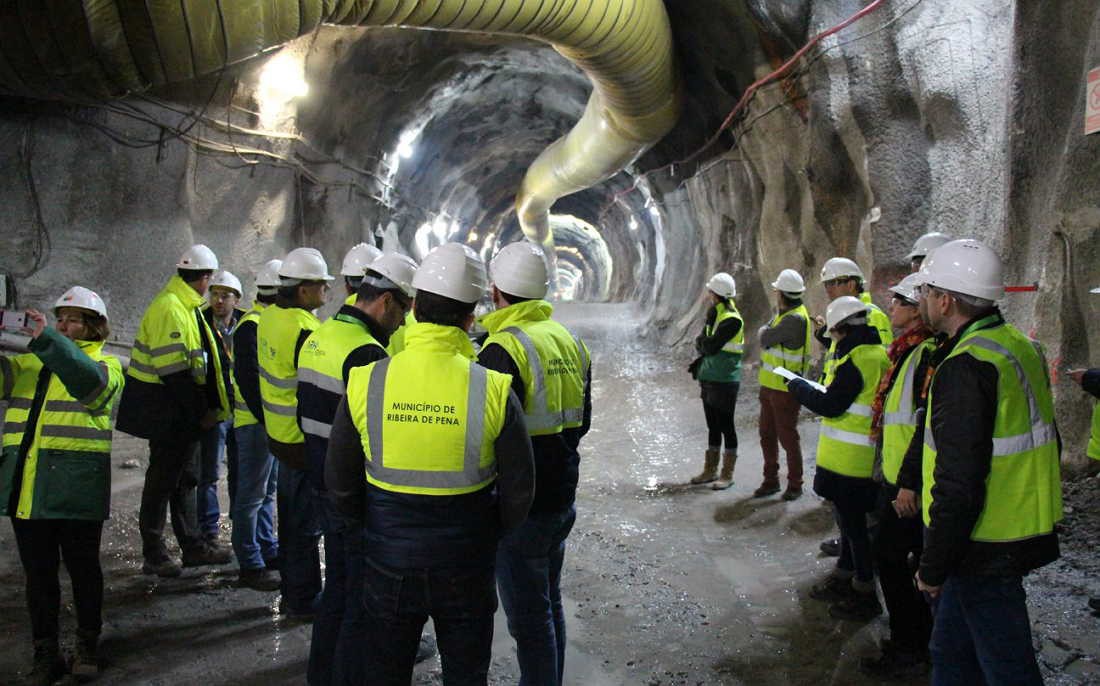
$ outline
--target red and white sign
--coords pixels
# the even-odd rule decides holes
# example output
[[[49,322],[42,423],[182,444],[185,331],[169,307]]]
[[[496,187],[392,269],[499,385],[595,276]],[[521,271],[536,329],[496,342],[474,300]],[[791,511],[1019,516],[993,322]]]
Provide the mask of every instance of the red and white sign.
[[[1085,129],[1084,133],[1087,135],[1100,131],[1100,67],[1089,71],[1087,79],[1086,96],[1085,121]]]

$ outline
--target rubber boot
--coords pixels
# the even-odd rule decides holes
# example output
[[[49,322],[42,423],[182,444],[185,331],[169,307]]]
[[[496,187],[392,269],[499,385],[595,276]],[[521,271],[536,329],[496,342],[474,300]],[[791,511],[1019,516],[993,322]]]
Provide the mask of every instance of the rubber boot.
[[[695,485],[713,482],[717,476],[717,472],[719,453],[718,448],[708,448],[705,453],[705,465],[702,473],[690,479],[690,483]]]
[[[99,675],[100,671],[97,653],[99,634],[95,632],[78,630],[74,656],[70,668],[70,672],[77,680],[82,682],[93,679]]]
[[[34,642],[34,656],[33,669],[24,682],[28,686],[51,686],[65,675],[65,664],[61,657],[58,643],[56,638],[50,639],[39,639]]]
[[[721,474],[718,480],[714,482],[711,486],[713,490],[724,490],[730,488],[733,484],[733,475],[737,457],[735,452],[727,449],[723,454]]]

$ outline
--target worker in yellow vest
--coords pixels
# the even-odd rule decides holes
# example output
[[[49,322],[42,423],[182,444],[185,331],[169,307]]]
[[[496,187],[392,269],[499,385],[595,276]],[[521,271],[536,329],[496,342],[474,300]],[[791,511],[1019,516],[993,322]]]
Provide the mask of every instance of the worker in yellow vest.
[[[931,649],[934,684],[1041,684],[1022,580],[1025,574],[1060,557],[1056,525],[1062,518],[1059,442],[1047,366],[1037,343],[1006,322],[995,304],[1004,294],[1001,260],[992,249],[977,241],[964,238],[938,247],[922,264],[921,314],[933,330],[948,338],[935,354],[938,361],[931,383],[925,422],[921,506],[925,528],[924,550],[916,578],[918,587],[936,602]]]
[[[878,529],[873,539],[873,551],[878,580],[889,617],[889,641],[884,641],[880,656],[860,660],[860,670],[886,681],[908,678],[925,673],[928,666],[928,645],[932,624],[930,608],[913,584],[910,557],[919,561],[923,546],[923,532],[915,495],[919,488],[905,487],[901,472],[923,414],[919,412],[935,340],[918,312],[920,275],[909,274],[890,290],[893,294],[890,310],[891,322],[897,335],[887,350],[890,366],[880,382],[872,408],[872,436],[878,443],[875,478],[880,485],[876,510]]]
[[[799,377],[789,380],[788,389],[802,405],[823,417],[817,447],[817,467],[813,491],[832,503],[840,530],[840,554],[835,568],[828,578],[811,588],[810,597],[830,603],[830,613],[842,618],[857,618],[866,621],[882,612],[875,590],[872,556],[866,515],[874,509],[879,488],[872,478],[875,448],[871,435],[872,403],[889,362],[876,330],[868,324],[868,307],[855,296],[840,296],[830,304],[825,315],[830,337],[835,341],[834,363],[825,379],[825,391],[817,389]]]
[[[343,259],[340,272],[343,278],[345,294],[344,305],[354,305],[356,301],[359,287],[364,277],[365,270],[382,254],[381,250],[372,245],[361,242],[348,250]]]
[[[342,516],[332,505],[324,485],[324,464],[334,415],[345,390],[350,371],[387,357],[384,346],[411,307],[414,291],[411,284],[417,265],[410,257],[392,252],[381,255],[365,268],[354,305],[344,305],[305,340],[299,355],[297,396],[301,427],[304,435],[315,508],[319,516],[325,547],[324,587],[312,630],[307,676],[308,684],[366,683],[363,655],[365,620],[362,614],[362,579],[364,572],[363,530]]]
[[[170,504],[173,530],[182,551],[182,566],[225,564],[232,560],[231,549],[203,539],[197,526],[196,489],[199,479],[200,440],[202,432],[228,417],[230,406],[215,337],[201,311],[204,296],[219,262],[209,247],[199,244],[187,249],[176,265],[177,272],[149,305],[142,318],[127,373],[127,383],[120,400],[117,429],[149,441],[149,464],[146,472],[139,517],[143,548],[143,573],[169,577],[181,575],[181,566],[169,558],[162,532]]]
[[[924,234],[915,241],[906,258],[910,261],[911,273],[918,273],[925,258],[933,251],[940,246],[953,240],[950,236],[940,232],[930,232]]]
[[[693,484],[710,484],[714,490],[724,490],[732,486],[738,446],[734,418],[741,375],[741,362],[744,351],[744,322],[735,304],[736,288],[734,279],[729,273],[719,272],[708,280],[705,291],[708,305],[703,330],[695,341],[695,348],[699,356],[688,369],[700,384],[704,413],[708,431],[708,447],[706,451],[703,471],[689,480]],[[720,453],[722,457],[721,475],[717,472]]]
[[[576,519],[575,497],[579,476],[579,444],[591,425],[591,368],[589,351],[582,341],[550,316],[554,310],[546,299],[549,285],[547,261],[541,247],[524,239],[503,247],[490,264],[491,296],[496,309],[479,320],[489,334],[477,358],[483,366],[512,376],[512,387],[523,406],[535,460],[537,490],[526,522],[503,538],[497,551],[497,579],[500,598],[508,618],[508,628],[516,642],[522,684],[561,684],[565,661],[566,631],[560,584],[566,541]]]
[[[462,244],[447,243],[427,254],[414,279],[416,323],[409,328],[404,352],[352,371],[332,426],[326,463],[326,485],[340,513],[365,526],[367,554],[363,596],[367,617],[367,673],[377,686],[408,686],[423,626],[430,616],[436,630],[445,683],[486,684],[497,600],[494,564],[500,534],[516,527],[526,518],[534,488],[534,465],[523,409],[511,387],[512,377],[478,366],[468,332],[474,321],[474,309],[487,287],[484,264],[476,252]]]
[[[282,612],[294,618],[311,620],[322,589],[319,551],[320,529],[310,482],[303,434],[298,421],[297,390],[299,354],[306,338],[321,325],[313,311],[325,304],[332,279],[322,254],[314,248],[295,248],[284,259],[278,271],[281,283],[275,305],[262,310],[257,327],[257,355],[259,366],[259,386],[265,427],[270,451],[279,461],[277,492],[278,529],[282,601]]]
[[[811,320],[803,300],[805,286],[802,276],[794,269],[783,269],[772,284],[776,297],[777,313],[768,324],[760,328],[758,336],[761,349],[761,360],[758,376],[760,387],[760,414],[758,428],[764,464],[762,484],[754,491],[754,497],[767,497],[780,491],[778,450],[781,444],[786,455],[787,471],[787,487],[782,497],[787,501],[793,501],[802,496],[803,480],[803,460],[800,438],[797,427],[800,408],[799,400],[789,393],[785,380],[774,371],[780,367],[805,378],[809,374],[811,359]]]
[[[264,264],[256,274],[257,294],[251,308],[241,318],[232,333],[234,356],[234,412],[233,429],[238,448],[238,463],[236,492],[231,507],[233,549],[239,564],[238,585],[260,591],[274,591],[280,588],[279,576],[271,569],[278,566],[278,542],[275,531],[275,508],[278,474],[278,465],[268,446],[260,389],[259,363],[257,356],[257,327],[262,312],[275,304],[281,281],[277,273],[283,262],[275,258]]]
[[[55,304],[56,328],[47,328],[44,314],[28,309],[29,353],[0,358],[0,400],[7,403],[0,461],[0,513],[10,517],[25,576],[26,596],[34,645],[34,666],[25,683],[52,684],[67,671],[59,653],[59,620],[61,601],[58,574],[62,556],[71,579],[78,634],[70,672],[79,680],[98,675],[97,646],[102,623],[103,577],[99,556],[103,522],[109,515],[111,468],[111,409],[125,381],[118,359],[102,352],[109,331],[106,306],[96,293],[77,285],[62,295]]]
[[[1100,398],[1100,368],[1091,368],[1089,369],[1074,369],[1069,372],[1072,379],[1094,398]],[[1087,454],[1091,459],[1100,460],[1100,403],[1095,403],[1093,409],[1090,436],[1087,448]],[[1100,597],[1089,598],[1088,605],[1094,611],[1100,612]],[[1093,294],[1100,294],[1100,287],[1089,290]]]

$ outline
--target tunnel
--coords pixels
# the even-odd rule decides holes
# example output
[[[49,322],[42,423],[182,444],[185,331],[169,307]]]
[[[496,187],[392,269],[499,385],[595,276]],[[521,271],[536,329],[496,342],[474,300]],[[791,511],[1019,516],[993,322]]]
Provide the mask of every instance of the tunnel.
[[[1100,257],[1100,134],[1086,134],[1089,113],[1100,109],[1089,73],[1100,66],[1100,9],[1094,1],[931,0],[159,0],[0,1],[0,310],[49,309],[70,285],[92,287],[111,310],[108,350],[129,361],[144,310],[190,245],[205,243],[244,284],[247,304],[260,267],[302,245],[319,249],[334,275],[347,249],[362,242],[420,260],[449,241],[468,245],[488,264],[506,244],[533,240],[547,253],[554,315],[589,343],[593,356],[593,430],[582,442],[578,513],[561,582],[570,630],[565,684],[876,684],[857,665],[888,629],[885,617],[860,626],[833,620],[803,594],[832,564],[816,548],[833,530],[832,514],[816,495],[785,506],[752,499],[760,471],[757,331],[775,316],[772,283],[783,268],[805,276],[808,312],[823,316],[829,301],[819,278],[826,260],[841,255],[861,265],[872,300],[886,310],[916,238],[933,231],[980,240],[1002,256],[1008,292],[1000,306],[1006,318],[1041,345],[1054,395],[1066,503],[1061,560],[1027,577],[1038,662],[1048,684],[1095,683],[1100,674],[1096,624],[1080,600],[1097,594],[1095,464],[1086,454],[1093,405],[1067,371],[1098,364]],[[160,583],[142,575],[137,517],[146,444],[115,431],[112,512],[104,531],[106,683],[304,683],[310,630],[280,621],[276,598],[235,589],[222,568]],[[743,380],[735,418],[741,446],[733,490],[713,495],[683,487],[707,445],[698,385],[686,371],[710,306],[704,284],[717,271],[733,275],[746,332]],[[27,672],[31,640],[22,597],[23,576],[11,527],[0,524],[1,626],[13,637],[0,652],[0,683]],[[490,683],[516,683],[519,669],[503,615],[498,612]],[[804,412],[799,426],[809,474],[820,424]],[[25,353],[27,337],[0,329],[0,355]],[[441,683],[439,659],[418,666],[414,683]],[[342,305],[335,295],[317,312],[323,321]]]

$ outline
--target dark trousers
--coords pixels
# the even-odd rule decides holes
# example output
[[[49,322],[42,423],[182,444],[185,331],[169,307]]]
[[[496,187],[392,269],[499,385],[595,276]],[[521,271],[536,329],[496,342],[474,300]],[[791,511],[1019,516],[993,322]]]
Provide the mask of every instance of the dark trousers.
[[[498,603],[493,567],[454,569],[395,569],[384,566],[367,556],[364,583],[364,602],[367,615],[367,670],[372,686],[409,686],[423,627],[429,617],[433,620],[441,659],[443,686],[486,686],[490,661],[494,614]]]
[[[316,512],[314,491],[306,471],[279,464],[277,491],[278,534],[280,557],[281,590],[285,611],[294,614],[309,614],[314,612],[322,588],[319,551],[320,529]]]
[[[334,679],[336,653],[345,613],[348,580],[346,558],[346,539],[348,528],[345,521],[328,499],[326,493],[313,489],[314,505],[323,534],[325,553],[324,585],[313,623],[307,674],[307,681],[312,686],[326,686],[339,682]]]
[[[1036,659],[1026,603],[1026,596],[1020,576],[948,576],[934,607],[935,623],[930,646],[933,666],[932,686],[1038,686],[1043,683]]]
[[[713,405],[709,405],[705,400],[703,404],[705,417],[708,430],[708,446],[714,448],[720,447],[724,444],[726,450],[736,452],[738,443],[734,422],[734,411]]]
[[[498,548],[496,573],[500,598],[507,616],[509,632],[516,641],[520,673],[520,686],[562,686],[566,643],[566,627],[560,589],[560,582],[565,552],[565,541],[576,521],[576,508],[571,506],[561,511],[530,514],[524,523],[503,538]]]
[[[200,441],[182,438],[177,436],[149,440],[150,456],[143,489],[139,517],[139,524],[143,545],[143,556],[154,563],[167,559],[167,551],[163,538],[163,529],[170,504],[172,529],[180,546],[185,551],[202,545],[198,532],[196,490],[199,478]]]
[[[867,508],[860,503],[855,503],[846,498],[838,498],[833,501],[834,511],[840,532],[840,555],[836,564],[837,569],[847,572],[853,572],[858,581],[870,583],[874,580],[873,558],[867,520]]]
[[[915,586],[913,578],[923,549],[923,530],[920,517],[899,518],[891,503],[897,496],[897,488],[883,483],[877,508],[878,530],[873,539],[873,555],[889,619],[891,642],[900,649],[915,653],[924,653],[927,649],[932,629],[932,618],[929,606]],[[910,564],[911,553],[914,560]]]
[[[78,520],[24,520],[12,518],[12,524],[20,557],[26,578],[26,596],[34,640],[55,639],[59,636],[60,589],[58,576],[60,560],[63,559],[72,582],[73,598],[80,632],[89,635],[98,635],[102,626],[103,576],[99,559],[99,554],[103,522]]]
[[[800,489],[803,485],[803,460],[797,424],[801,405],[791,393],[762,387],[759,395],[760,405],[759,434],[764,463],[763,484],[779,486],[778,472],[779,468],[778,456],[779,444],[783,447],[786,454],[789,488]]]
[[[333,674],[333,684],[339,686],[360,686],[367,683],[366,674],[367,630],[368,622],[363,602],[363,588],[366,571],[366,544],[364,531],[361,527],[345,522],[348,526],[344,535],[347,580],[344,613],[335,650]]]

